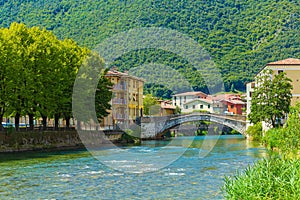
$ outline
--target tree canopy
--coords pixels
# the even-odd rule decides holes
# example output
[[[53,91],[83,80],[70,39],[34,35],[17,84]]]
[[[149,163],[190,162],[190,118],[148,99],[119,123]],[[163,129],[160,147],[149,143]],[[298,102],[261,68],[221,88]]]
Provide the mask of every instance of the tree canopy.
[[[70,39],[60,40],[50,31],[36,27],[27,28],[24,24],[12,23],[10,27],[0,29],[0,91],[0,121],[2,122],[4,116],[14,116],[17,130],[19,125],[19,120],[21,116],[29,116],[30,127],[33,128],[33,121],[34,117],[43,119],[43,126],[47,126],[47,118],[55,118],[55,128],[58,128],[58,120],[62,118],[66,119],[68,127],[69,120],[72,116],[72,99],[73,85],[79,68],[90,53],[89,49],[78,46],[77,43]],[[106,89],[109,84],[102,74],[102,78],[98,88],[103,89],[102,93],[109,96],[110,92]],[[107,103],[110,99],[105,98],[99,111],[99,116],[105,116],[107,113],[104,108],[110,108]],[[103,62],[103,58],[99,64],[104,71]]]
[[[150,113],[151,108],[156,105],[158,105],[158,102],[156,98],[150,94],[147,94],[144,99],[143,103],[144,109],[144,113],[145,115],[149,115]]]

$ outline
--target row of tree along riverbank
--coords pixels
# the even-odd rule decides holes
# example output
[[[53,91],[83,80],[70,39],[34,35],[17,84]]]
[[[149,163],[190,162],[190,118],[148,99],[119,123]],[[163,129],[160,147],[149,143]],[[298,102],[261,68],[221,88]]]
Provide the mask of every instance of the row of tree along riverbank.
[[[50,31],[36,27],[27,28],[24,24],[12,23],[10,28],[0,28],[0,121],[2,123],[4,117],[14,118],[15,129],[18,131],[21,117],[26,117],[29,122],[30,129],[34,129],[34,119],[40,121],[44,130],[49,119],[53,119],[55,128],[58,129],[60,119],[64,119],[67,127],[70,125],[70,119],[74,118],[72,114],[72,101],[74,93],[73,88],[75,80],[80,80],[79,83],[84,83],[91,80],[99,82],[93,90],[89,88],[83,88],[79,91],[83,97],[93,94],[96,100],[94,103],[98,119],[101,119],[109,113],[105,112],[110,109],[110,104],[108,103],[111,99],[112,94],[110,90],[111,84],[109,80],[105,78],[106,70],[104,66],[104,60],[96,53],[84,47],[80,47],[73,41],[69,39],[60,40]],[[92,104],[88,99],[73,106],[79,107],[85,104]],[[1,123],[0,123],[0,132],[3,128]],[[78,76],[79,69],[83,72]],[[87,115],[85,110],[82,115]],[[83,122],[86,119],[78,119]]]

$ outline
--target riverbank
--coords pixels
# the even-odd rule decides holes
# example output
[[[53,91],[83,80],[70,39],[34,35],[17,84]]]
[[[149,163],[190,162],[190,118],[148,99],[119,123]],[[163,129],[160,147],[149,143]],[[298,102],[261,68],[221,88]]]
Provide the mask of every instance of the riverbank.
[[[10,133],[0,132],[0,153],[22,152],[31,151],[41,151],[64,150],[68,150],[83,149],[86,147],[96,147],[102,144],[106,144],[111,142],[116,143],[120,143],[122,140],[123,131],[107,131],[103,132],[95,131],[87,131],[84,136],[78,134],[76,130],[71,130],[67,131],[36,131],[16,132]]]

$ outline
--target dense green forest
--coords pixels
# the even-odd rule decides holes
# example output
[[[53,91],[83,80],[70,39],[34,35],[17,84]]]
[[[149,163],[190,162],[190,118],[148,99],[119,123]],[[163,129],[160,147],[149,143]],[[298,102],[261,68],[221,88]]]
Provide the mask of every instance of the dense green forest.
[[[221,71],[225,85],[225,90],[245,90],[245,82],[252,80],[254,76],[266,63],[290,57],[300,58],[300,39],[299,35],[300,21],[299,15],[300,7],[298,0],[188,0],[174,0],[170,1],[164,0],[104,0],[100,1],[88,0],[16,0],[12,1],[0,0],[0,27],[8,27],[13,21],[22,22],[29,26],[39,26],[53,31],[60,39],[71,38],[83,46],[93,49],[103,40],[110,37],[119,32],[141,27],[161,27],[173,29],[189,36],[200,44],[208,53]],[[152,49],[145,49],[124,54],[113,63],[121,70],[128,70],[147,63],[158,63],[169,66],[178,71],[187,79],[194,90],[207,91],[202,78],[195,70],[186,60],[169,52],[159,51]],[[173,86],[147,82],[146,91],[154,93],[159,96],[168,97]]]

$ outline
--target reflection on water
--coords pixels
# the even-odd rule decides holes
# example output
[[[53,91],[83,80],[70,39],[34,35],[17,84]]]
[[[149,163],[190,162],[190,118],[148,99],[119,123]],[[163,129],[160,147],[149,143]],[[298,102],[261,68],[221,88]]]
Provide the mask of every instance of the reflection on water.
[[[121,170],[115,170],[108,167],[107,163],[101,163],[88,152],[84,151],[41,153],[0,154],[0,199],[218,199],[222,198],[220,187],[222,187],[224,176],[235,174],[236,170],[241,170],[258,159],[266,156],[266,151],[257,144],[247,141],[241,136],[210,136],[205,138],[201,136],[199,137],[183,137],[177,138],[170,143],[170,141],[144,141],[141,146],[126,147],[122,147],[122,150],[135,153],[137,162],[133,159],[125,157],[120,157],[114,160],[106,159],[107,162],[113,163]],[[175,154],[183,148],[189,143],[191,144],[182,155],[182,156],[166,167],[150,173],[126,173],[121,169],[133,168],[138,165],[137,161],[141,160],[151,153],[160,151],[163,147],[168,150],[163,152],[169,155]],[[112,157],[121,150],[118,148],[110,148],[97,151],[99,156]],[[146,167],[156,168],[155,163],[163,162],[164,157],[158,153],[153,163],[142,167]],[[208,151],[204,147],[209,148],[213,146],[212,151]],[[206,156],[200,157],[204,151]]]

